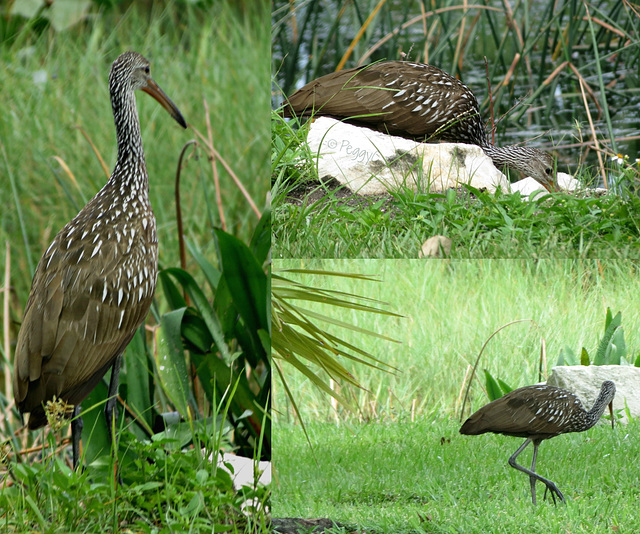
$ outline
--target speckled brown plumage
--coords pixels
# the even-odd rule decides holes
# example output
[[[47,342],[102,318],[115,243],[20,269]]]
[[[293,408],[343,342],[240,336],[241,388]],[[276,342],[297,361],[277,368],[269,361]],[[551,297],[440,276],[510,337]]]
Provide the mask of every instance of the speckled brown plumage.
[[[511,466],[530,475],[530,480],[533,504],[536,504],[535,489],[535,481],[539,480],[546,485],[554,499],[556,495],[564,502],[564,497],[553,482],[535,473],[535,465],[538,447],[541,441],[565,433],[586,431],[597,423],[608,404],[613,421],[612,401],[615,395],[615,384],[611,381],[602,382],[600,393],[591,410],[587,411],[578,397],[565,389],[547,385],[534,385],[517,389],[482,407],[467,419],[460,429],[461,434],[476,435],[488,432],[499,433],[510,436],[527,438],[523,445],[508,459]],[[534,445],[534,452],[531,470],[527,469],[515,462],[517,457],[531,441]]]
[[[515,146],[496,147],[490,143],[481,119],[478,102],[469,87],[440,69],[431,65],[400,61],[387,61],[331,73],[312,81],[297,91],[288,98],[283,109],[284,117],[306,117],[321,115],[333,117],[388,133],[422,141],[446,141],[479,145],[498,167],[507,166],[534,178],[551,191],[555,186],[555,160],[550,154],[534,148]]]
[[[148,60],[134,52],[126,52],[116,59],[110,73],[109,82],[118,146],[118,158],[112,174],[106,184],[56,236],[37,266],[17,342],[14,364],[13,386],[16,403],[22,413],[29,413],[29,429],[35,429],[47,423],[42,403],[56,397],[74,405],[80,404],[110,367],[114,366],[147,314],[155,291],[158,258],[156,226],[148,195],[149,185],[134,93],[137,88],[147,92],[162,104],[180,125],[187,126],[178,109],[150,77]],[[115,388],[117,392],[117,369],[115,369]]]

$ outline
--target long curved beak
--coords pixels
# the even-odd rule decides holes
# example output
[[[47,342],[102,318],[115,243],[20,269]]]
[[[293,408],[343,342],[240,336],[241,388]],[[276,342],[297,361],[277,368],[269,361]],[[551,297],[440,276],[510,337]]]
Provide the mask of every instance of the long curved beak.
[[[140,89],[150,95],[160,103],[163,107],[182,127],[186,129],[187,125],[181,113],[177,107],[172,101],[156,83],[152,78],[148,78],[145,86]]]
[[[613,406],[613,402],[610,402],[609,405],[609,409],[611,418],[612,430],[614,427],[614,421]]]

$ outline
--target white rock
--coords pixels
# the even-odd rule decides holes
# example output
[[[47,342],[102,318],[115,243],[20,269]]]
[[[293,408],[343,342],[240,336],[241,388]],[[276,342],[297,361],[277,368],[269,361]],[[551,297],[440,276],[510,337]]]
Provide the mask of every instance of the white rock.
[[[438,192],[468,184],[479,189],[486,189],[493,192],[500,186],[506,192],[510,187],[505,176],[496,168],[479,146],[454,143],[420,143],[342,122],[326,117],[319,117],[311,125],[307,140],[312,153],[317,155],[318,174],[321,179],[331,176],[354,192],[364,195],[381,194],[400,187],[406,187],[418,191]]]
[[[218,458],[218,467],[228,471],[232,477],[234,488],[238,491],[243,485],[252,486],[255,484],[267,485],[271,483],[271,462],[265,461],[256,462],[252,459],[224,452]],[[233,474],[225,464],[230,464],[233,468]],[[257,473],[254,474],[254,465],[257,469]]]
[[[577,180],[567,173],[558,172],[556,176],[556,184],[559,189],[566,191],[588,190],[593,193],[606,193],[608,190],[601,188],[586,188]],[[532,193],[541,192],[546,194],[547,190],[538,182],[532,178],[529,177],[511,184],[511,191],[519,191],[523,196],[528,198]]]
[[[612,380],[616,386],[616,394],[614,400],[614,410],[622,410],[623,418],[619,421],[628,422],[625,411],[625,401],[632,416],[640,418],[640,368],[626,365],[606,365],[600,366],[590,365],[588,366],[558,366],[553,368],[551,374],[548,378],[547,384],[564,388],[576,394],[582,401],[586,409],[590,409],[598,395],[602,382],[606,380]]]

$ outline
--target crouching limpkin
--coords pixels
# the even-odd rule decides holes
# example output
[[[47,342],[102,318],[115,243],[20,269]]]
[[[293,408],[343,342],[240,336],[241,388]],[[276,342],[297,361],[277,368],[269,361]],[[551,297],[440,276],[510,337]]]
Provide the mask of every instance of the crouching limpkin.
[[[34,276],[15,350],[13,385],[15,400],[21,413],[29,413],[28,429],[36,429],[48,423],[43,405],[54,397],[74,406],[72,424],[74,468],[78,464],[81,427],[79,405],[108,371],[112,369],[105,414],[111,443],[119,373],[123,352],[148,313],[156,286],[158,248],[155,221],[148,195],[149,185],[134,91],[140,89],[154,97],[184,129],[186,124],[179,110],[150,76],[149,62],[137,52],[126,52],[117,58],[110,71],[109,86],[118,146],[117,161],[112,174],[106,184],[56,236],[40,260]]]
[[[331,73],[312,81],[297,91],[288,98],[283,111],[285,117],[308,117],[322,115],[345,120],[352,123],[371,127],[384,132],[420,141],[445,141],[479,145],[498,167],[509,167],[535,179],[548,190],[555,190],[555,160],[549,153],[534,148],[511,145],[498,147],[490,143],[480,116],[478,103],[474,95],[468,87],[442,70],[431,65],[400,61],[388,61]]]
[[[459,430],[461,434],[476,435],[488,432],[499,433],[510,436],[527,438],[509,459],[509,465],[529,475],[533,505],[536,505],[535,480],[542,481],[550,492],[555,504],[555,496],[564,501],[564,496],[553,482],[535,473],[535,468],[538,449],[541,441],[566,433],[585,431],[596,425],[608,404],[610,409],[612,425],[614,424],[612,404],[616,389],[613,381],[605,381],[591,410],[587,411],[577,396],[564,389],[547,385],[536,385],[519,388],[484,406],[468,418]],[[516,463],[516,458],[532,441],[534,446],[531,470]]]

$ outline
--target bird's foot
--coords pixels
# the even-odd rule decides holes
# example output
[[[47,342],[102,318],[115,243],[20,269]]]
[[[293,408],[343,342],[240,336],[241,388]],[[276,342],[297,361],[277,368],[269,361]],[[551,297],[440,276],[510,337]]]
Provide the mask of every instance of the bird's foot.
[[[545,483],[545,490],[543,500],[546,500],[547,491],[549,491],[555,505],[557,505],[556,500],[556,494],[561,502],[566,502],[564,497],[561,491],[557,487],[554,483],[550,482],[551,483]]]

